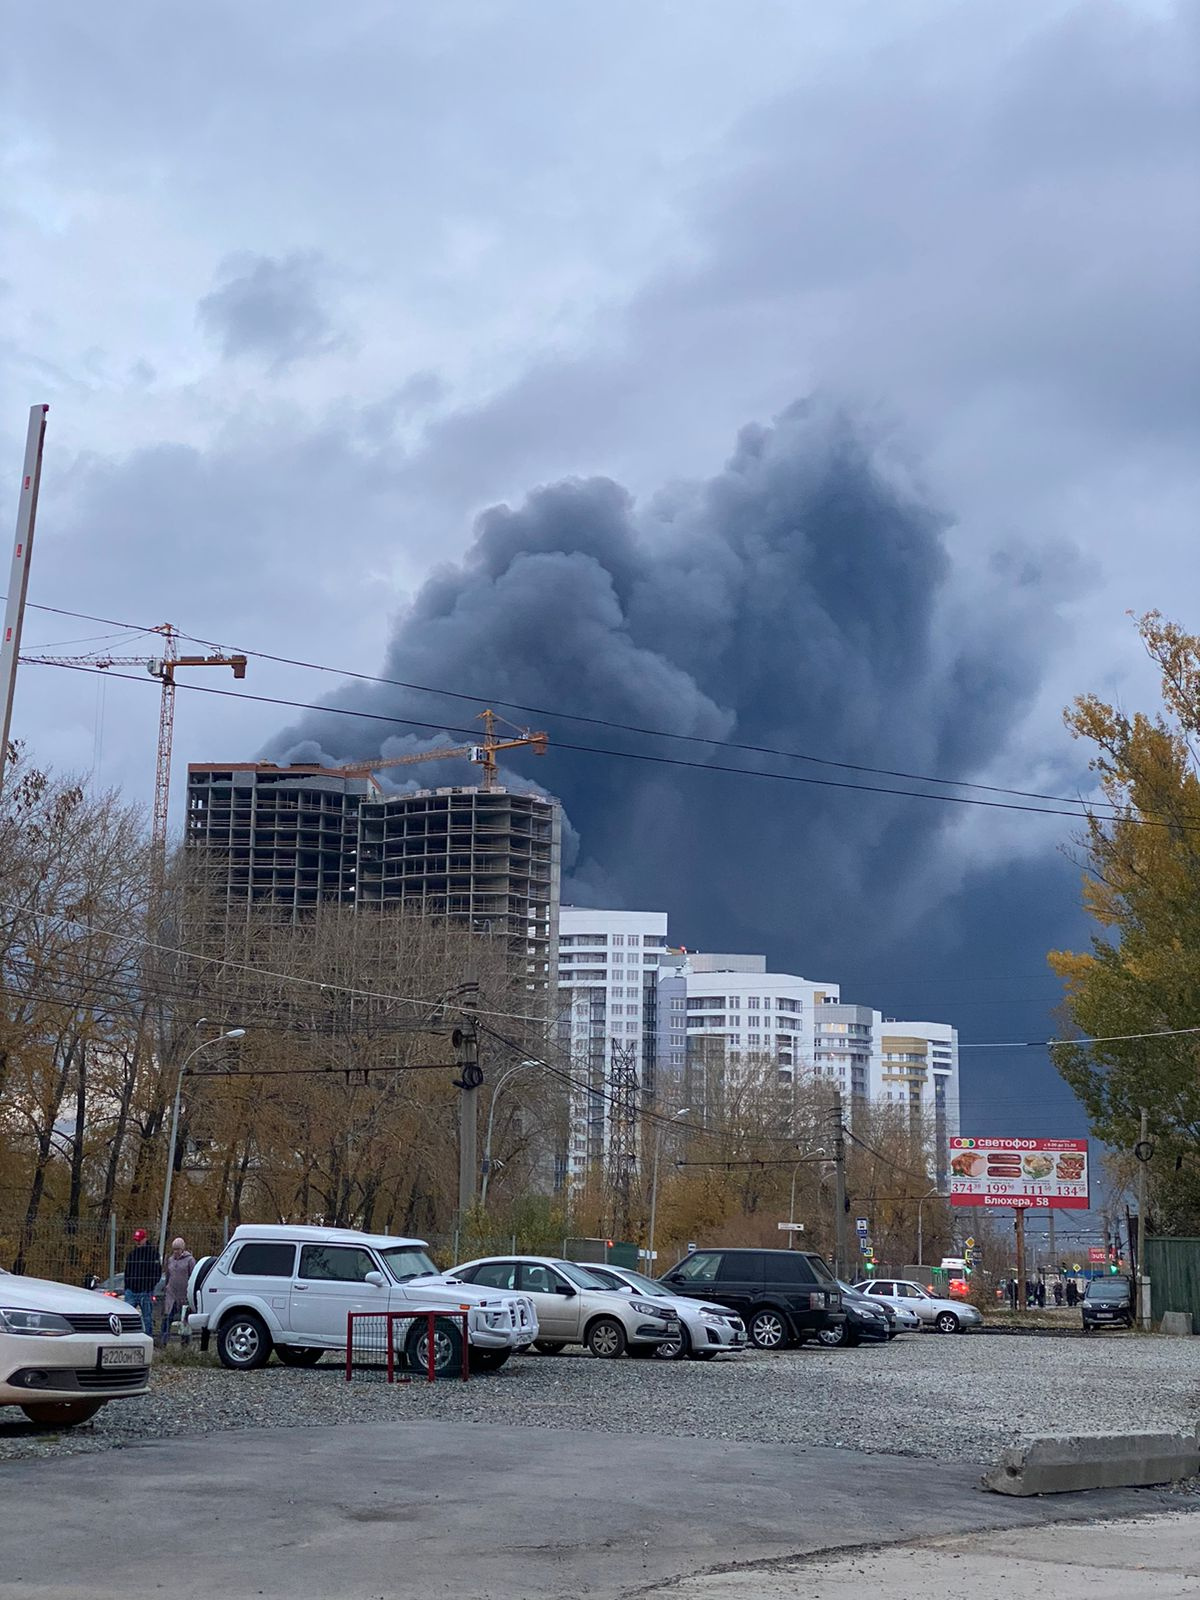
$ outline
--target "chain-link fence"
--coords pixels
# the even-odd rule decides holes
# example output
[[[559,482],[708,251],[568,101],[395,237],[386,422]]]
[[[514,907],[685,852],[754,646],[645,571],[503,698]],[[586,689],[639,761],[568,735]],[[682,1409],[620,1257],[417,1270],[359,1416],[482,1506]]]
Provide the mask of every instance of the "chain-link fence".
[[[81,1286],[94,1277],[104,1282],[123,1273],[125,1258],[132,1245],[134,1230],[144,1227],[150,1240],[157,1245],[159,1223],[154,1219],[113,1216],[102,1219],[46,1219],[29,1226],[23,1218],[0,1215],[0,1265],[13,1272]],[[182,1235],[195,1258],[221,1251],[228,1237],[227,1224],[168,1235],[168,1250],[171,1237]]]

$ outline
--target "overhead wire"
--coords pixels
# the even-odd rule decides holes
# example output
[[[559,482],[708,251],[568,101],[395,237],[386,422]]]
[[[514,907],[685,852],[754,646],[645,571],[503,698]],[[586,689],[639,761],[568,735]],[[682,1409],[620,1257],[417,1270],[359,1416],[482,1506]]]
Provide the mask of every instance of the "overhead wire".
[[[801,751],[630,724],[611,719],[486,696],[491,704],[530,715],[580,723],[641,736],[801,761],[836,769],[1028,799],[1034,799],[1081,807],[1104,807],[1121,811],[1113,802],[1101,799],[1091,800],[1017,788],[942,777],[839,760]],[[477,704],[482,696],[457,689],[428,685],[238,646],[238,652],[256,659],[358,681]],[[141,626],[41,604],[36,610],[135,629]],[[224,643],[180,630],[180,637],[213,649],[226,650]],[[348,709],[316,706],[311,709]]]
[[[1046,816],[1062,816],[1086,823],[1090,814],[1085,810],[985,799],[973,796],[945,794],[867,784],[709,762],[694,761],[666,755],[594,746],[556,740],[554,749],[657,766],[836,790],[911,798],[944,804]],[[459,734],[466,738],[477,737],[478,729],[390,716],[384,714],[227,689],[180,680],[175,687],[195,693],[329,715],[345,716],[361,721],[382,723],[397,728]],[[60,669],[93,675],[103,672],[106,677],[155,687],[154,680],[77,663],[52,663]],[[1200,822],[1193,828],[1168,819],[1140,815],[1099,819],[1109,821],[1124,820],[1138,826],[1200,832]]]

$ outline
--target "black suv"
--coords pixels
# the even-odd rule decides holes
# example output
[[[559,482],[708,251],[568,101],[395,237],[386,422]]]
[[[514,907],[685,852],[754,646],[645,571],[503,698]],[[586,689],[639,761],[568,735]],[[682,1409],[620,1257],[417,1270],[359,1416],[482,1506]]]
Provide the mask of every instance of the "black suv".
[[[1081,1303],[1082,1326],[1085,1332],[1097,1327],[1120,1326],[1134,1327],[1134,1306],[1132,1285],[1129,1278],[1122,1276],[1105,1277],[1090,1280]]]
[[[722,1304],[740,1313],[752,1343],[761,1349],[776,1349],[796,1343],[844,1321],[840,1291],[831,1270],[819,1255],[798,1250],[738,1249],[702,1249],[692,1252],[661,1278],[673,1292],[691,1298]]]

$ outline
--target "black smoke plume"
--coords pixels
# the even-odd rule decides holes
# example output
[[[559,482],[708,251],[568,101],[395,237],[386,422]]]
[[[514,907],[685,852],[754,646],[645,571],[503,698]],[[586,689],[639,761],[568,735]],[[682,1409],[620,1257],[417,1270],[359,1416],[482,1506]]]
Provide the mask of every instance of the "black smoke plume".
[[[771,746],[880,767],[968,779],[1003,752],[1039,684],[1055,579],[1002,554],[971,562],[985,583],[957,583],[948,547],[951,524],[914,485],[908,467],[843,415],[801,402],[767,426],[745,427],[726,466],[708,481],[669,488],[641,508],[611,479],[573,479],[536,488],[521,505],[484,511],[462,562],[434,569],[396,628],[381,675],[500,700],[713,739]],[[668,742],[512,710],[511,717],[549,729],[549,755],[513,759],[514,772],[561,797],[574,834],[564,901],[670,910],[672,936],[696,948],[766,951],[774,968],[842,981],[843,994],[892,1009],[913,1001],[923,1014],[952,1015],[955,994],[935,984],[967,963],[1000,963],[1034,974],[1074,900],[1026,863],[974,871],[956,807],[568,752],[565,742],[854,781],[854,775],[783,759]],[[312,714],[273,743],[275,759],[350,758],[440,745],[437,735],[390,736],[383,724]],[[347,686],[330,704],[461,729],[477,707],[391,686]],[[422,784],[476,781],[464,762],[420,767]],[[1017,929],[1015,904],[1035,906],[1035,926]],[[988,884],[999,876],[1000,921],[988,900]]]

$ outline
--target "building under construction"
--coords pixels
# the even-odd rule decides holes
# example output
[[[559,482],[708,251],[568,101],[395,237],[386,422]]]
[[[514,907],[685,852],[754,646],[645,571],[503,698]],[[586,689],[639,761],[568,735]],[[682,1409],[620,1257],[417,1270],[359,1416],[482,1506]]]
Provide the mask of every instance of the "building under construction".
[[[193,763],[189,765],[185,840],[189,852],[203,853],[211,882],[231,913],[240,904],[270,903],[298,915],[322,902],[375,906],[397,904],[425,915],[459,921],[480,934],[503,939],[515,967],[524,968],[529,986],[552,993],[556,987],[562,816],[557,802],[542,795],[513,792],[493,783],[483,787],[450,787],[387,795],[371,776],[314,766]]]

